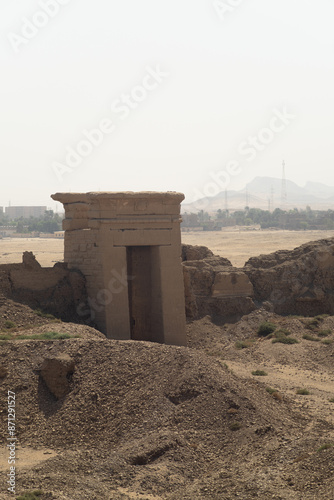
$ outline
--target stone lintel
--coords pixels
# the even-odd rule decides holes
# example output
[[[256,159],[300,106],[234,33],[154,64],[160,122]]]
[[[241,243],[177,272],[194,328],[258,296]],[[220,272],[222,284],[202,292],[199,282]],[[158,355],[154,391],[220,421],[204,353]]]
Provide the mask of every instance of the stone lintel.
[[[81,203],[99,200],[99,201],[106,200],[106,201],[113,200],[126,199],[130,200],[143,199],[149,202],[155,200],[161,201],[165,204],[180,204],[184,199],[184,194],[172,191],[168,192],[162,192],[146,191],[139,192],[125,191],[123,192],[99,192],[77,193],[56,193],[50,196],[53,200],[58,201],[64,204],[77,203],[81,202]]]

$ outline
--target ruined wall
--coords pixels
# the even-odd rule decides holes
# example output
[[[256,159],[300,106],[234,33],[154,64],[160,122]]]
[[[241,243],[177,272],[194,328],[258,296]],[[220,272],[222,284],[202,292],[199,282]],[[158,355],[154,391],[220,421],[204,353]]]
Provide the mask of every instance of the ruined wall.
[[[86,320],[90,316],[86,314],[78,314],[77,309],[80,304],[83,306],[81,310],[87,310],[87,297],[84,276],[77,270],[68,270],[65,263],[58,263],[52,268],[42,268],[31,252],[24,252],[23,257],[23,262],[16,264],[6,264],[0,265],[0,293],[13,300],[27,305],[34,309],[40,309],[66,321],[72,321],[81,322]]]
[[[290,314],[313,315],[325,313],[334,314],[334,238],[308,243],[291,251],[281,251],[249,259],[244,268],[238,269],[233,267],[227,259],[216,256],[207,248],[187,245],[182,245],[182,260],[186,314],[189,319],[193,319],[208,315],[219,317],[220,321],[234,321],[258,307],[264,306],[279,314]],[[42,268],[30,252],[24,252],[23,264],[8,264],[0,265],[0,293],[14,300],[28,305],[34,309],[39,308],[65,320],[81,322],[91,320],[91,308],[87,305],[86,282],[82,273],[77,269],[68,269],[66,264],[58,263],[52,268]],[[94,250],[88,230],[78,229],[79,233],[73,242],[72,251],[79,265],[88,265],[94,274],[94,266],[101,266],[99,258],[92,257],[92,262],[84,263],[83,258],[89,248],[90,255],[94,256]]]
[[[182,252],[185,290],[186,311],[187,317],[194,319],[206,315],[218,316],[223,320],[230,321],[234,321],[240,318],[243,314],[247,314],[256,308],[252,298],[254,294],[252,285],[247,275],[241,270],[234,268],[229,260],[218,256],[214,256],[212,252],[205,247],[199,247],[187,245],[183,245]]]
[[[334,237],[305,244],[291,251],[280,251],[267,255],[250,258],[243,269],[254,286],[254,297],[259,302],[268,302],[276,313],[283,314],[315,315],[325,313],[334,314]]]
[[[233,268],[230,262],[220,257],[216,257],[205,247],[183,248],[186,310],[188,318],[196,318],[207,314],[220,316],[221,320],[232,320],[250,312],[254,309],[262,306],[281,315],[296,314],[309,316],[325,313],[334,315],[334,237],[305,244],[291,251],[278,251],[268,255],[262,255],[249,259],[245,266],[239,269]]]

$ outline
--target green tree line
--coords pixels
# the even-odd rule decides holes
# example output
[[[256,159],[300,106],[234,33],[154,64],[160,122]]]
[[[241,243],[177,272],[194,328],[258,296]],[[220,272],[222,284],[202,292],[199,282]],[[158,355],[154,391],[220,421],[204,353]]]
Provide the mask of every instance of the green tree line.
[[[312,210],[309,206],[304,209],[293,209],[285,210],[278,208],[272,211],[246,207],[242,210],[231,211],[220,209],[214,214],[210,214],[202,210],[196,214],[183,214],[183,226],[188,227],[193,227],[198,226],[210,230],[216,230],[222,227],[237,225],[244,226],[260,225],[261,229],[273,228],[293,230],[329,229],[334,229],[334,210],[330,209],[326,210]]]
[[[53,210],[47,210],[42,217],[33,217],[25,218],[21,217],[17,219],[11,219],[5,214],[0,214],[0,226],[16,226],[16,233],[28,233],[32,232],[49,233],[53,233],[62,229],[62,217],[58,214],[53,212]]]

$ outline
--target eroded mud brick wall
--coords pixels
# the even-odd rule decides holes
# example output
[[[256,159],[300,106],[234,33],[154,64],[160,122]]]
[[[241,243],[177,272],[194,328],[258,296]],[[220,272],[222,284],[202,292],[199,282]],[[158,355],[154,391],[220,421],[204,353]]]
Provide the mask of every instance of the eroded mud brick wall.
[[[104,192],[90,193],[56,193],[52,198],[63,203],[65,208],[65,219],[63,225],[65,232],[65,244],[64,259],[71,268],[80,269],[87,281],[87,289],[92,313],[99,328],[110,338],[147,340],[179,345],[185,345],[185,312],[183,279],[181,263],[180,204],[184,197],[182,193],[130,192],[116,193]]]
[[[34,309],[40,309],[66,321],[81,321],[87,319],[87,314],[85,317],[78,315],[78,309],[87,310],[87,300],[85,283],[85,279],[81,272],[75,269],[69,270],[65,263],[57,263],[52,267],[41,267],[32,252],[27,251],[23,253],[23,259],[22,263],[0,265],[0,300],[2,296],[27,305]]]

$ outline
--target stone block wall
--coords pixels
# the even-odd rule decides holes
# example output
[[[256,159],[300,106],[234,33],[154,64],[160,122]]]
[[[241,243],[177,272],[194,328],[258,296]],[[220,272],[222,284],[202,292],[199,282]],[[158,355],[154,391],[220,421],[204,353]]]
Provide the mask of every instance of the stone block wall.
[[[185,196],[179,193],[135,192],[92,192],[90,193],[57,193],[51,197],[64,204],[65,216],[63,227],[65,231],[65,248],[64,259],[71,268],[77,268],[83,273],[86,279],[90,307],[99,329],[112,339],[129,339],[133,338],[182,345],[186,344],[185,329],[184,290],[181,264],[180,205]],[[129,276],[128,270],[129,266],[134,268],[133,276]],[[142,265],[147,271],[142,273]]]

